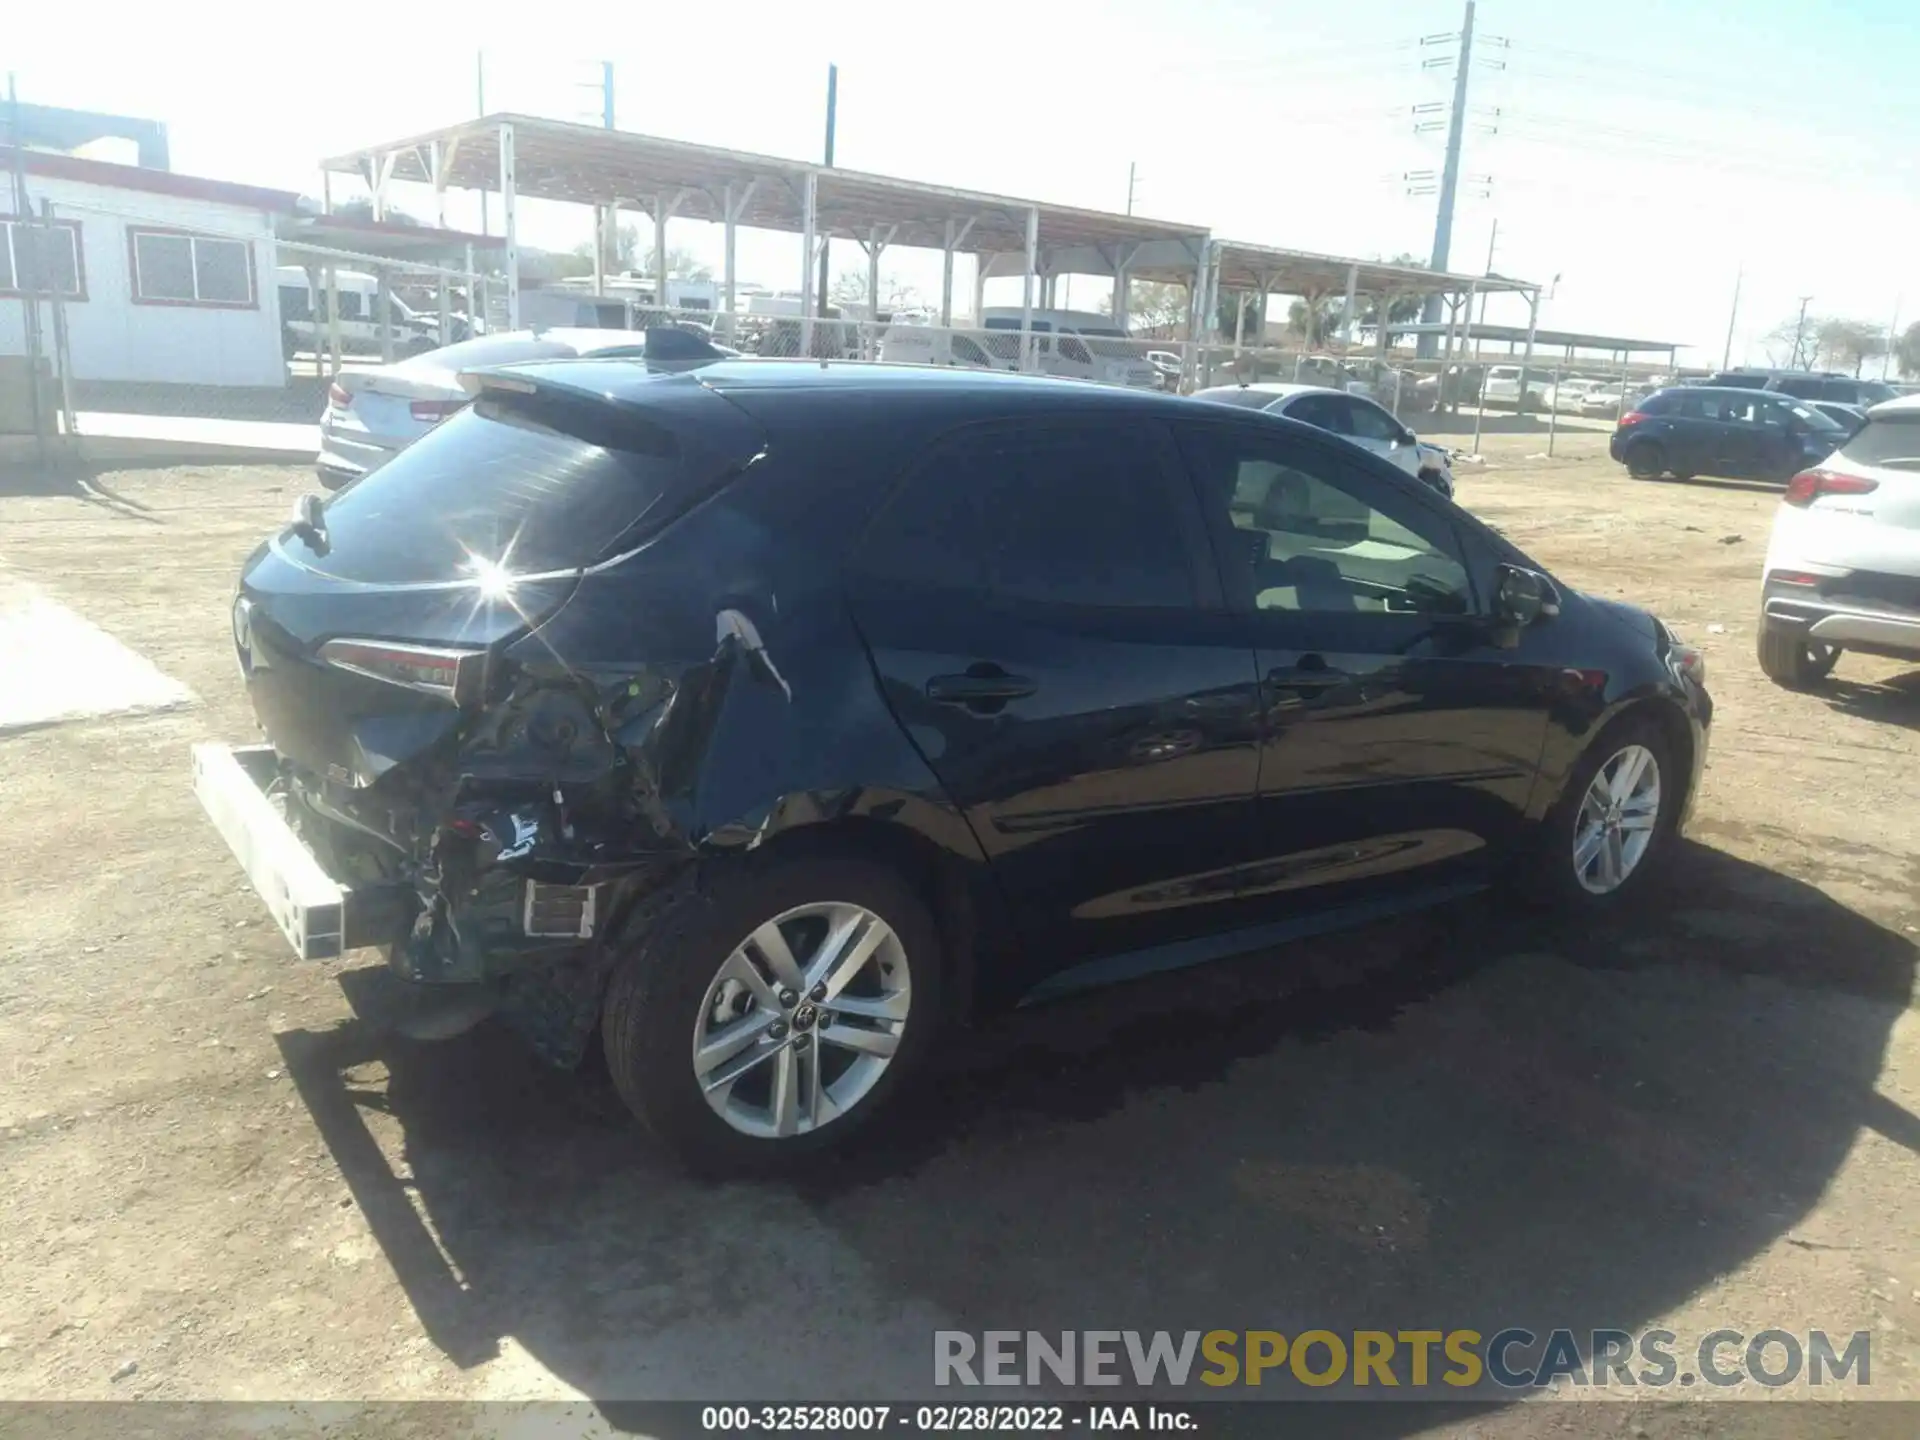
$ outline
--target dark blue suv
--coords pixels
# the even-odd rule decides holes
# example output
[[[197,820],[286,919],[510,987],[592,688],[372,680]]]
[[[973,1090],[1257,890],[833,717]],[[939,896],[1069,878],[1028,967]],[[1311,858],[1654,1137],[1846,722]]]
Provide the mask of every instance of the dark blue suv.
[[[1777,392],[1747,388],[1673,387],[1654,392],[1620,418],[1608,450],[1635,478],[1657,479],[1669,473],[1682,481],[1697,475],[1782,481],[1825,458],[1846,439],[1847,429],[1807,404]]]

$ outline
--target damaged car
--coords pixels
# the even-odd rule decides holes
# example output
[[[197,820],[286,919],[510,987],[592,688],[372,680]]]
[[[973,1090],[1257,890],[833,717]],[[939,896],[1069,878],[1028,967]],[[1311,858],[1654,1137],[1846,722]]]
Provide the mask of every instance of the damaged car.
[[[232,610],[233,645],[265,744],[194,747],[198,798],[299,956],[321,960],[376,946],[401,979],[509,1023],[551,1064],[573,1067],[598,1046],[620,1095],[649,1129],[702,1169],[754,1169],[848,1141],[892,1112],[949,1025],[1113,980],[1163,971],[1448,899],[1510,874],[1566,906],[1603,911],[1642,891],[1688,811],[1704,761],[1711,709],[1699,656],[1644,610],[1568,590],[1495,533],[1380,458],[1286,418],[1035,377],[850,364],[727,360],[667,375],[631,360],[533,362],[467,377],[475,399],[377,470],[324,500],[312,495],[245,562]]]

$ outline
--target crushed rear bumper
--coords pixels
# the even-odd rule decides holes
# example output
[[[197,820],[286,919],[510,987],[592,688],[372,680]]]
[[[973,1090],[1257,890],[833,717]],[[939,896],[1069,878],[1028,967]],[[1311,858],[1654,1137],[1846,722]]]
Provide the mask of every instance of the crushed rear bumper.
[[[333,878],[301,840],[267,791],[280,775],[279,759],[269,745],[237,747],[203,742],[191,747],[195,795],[298,957],[304,960],[335,959],[351,949],[406,940],[412,927],[418,899],[409,885],[346,886]]]

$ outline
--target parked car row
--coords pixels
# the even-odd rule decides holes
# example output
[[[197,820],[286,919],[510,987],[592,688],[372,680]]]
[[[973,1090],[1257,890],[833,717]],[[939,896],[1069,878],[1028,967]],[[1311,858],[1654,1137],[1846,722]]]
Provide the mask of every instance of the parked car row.
[[[1862,407],[1896,398],[1899,392],[1886,382],[1831,372],[1816,372],[1742,368],[1718,372],[1701,383],[1711,388],[1746,388],[1771,390],[1806,402],[1827,401]]]
[[[438,317],[417,312],[398,296],[388,293],[386,325],[381,324],[379,281],[372,273],[337,271],[330,290],[326,284],[315,284],[306,269],[298,266],[281,266],[276,273],[284,355],[289,359],[299,351],[315,352],[327,346],[337,330],[344,354],[377,355],[388,349],[403,357],[419,355],[442,346]],[[454,341],[470,338],[469,321],[464,315],[449,317]],[[329,294],[337,301],[338,321],[330,319]]]
[[[1807,688],[1827,680],[1845,651],[1920,662],[1920,395],[1895,396],[1866,408],[1836,400],[1794,398],[1791,387],[1799,376],[1768,373],[1763,384],[1675,386],[1642,398],[1618,421],[1609,452],[1637,478],[1708,476],[1784,483],[1764,562],[1756,651],[1761,670],[1782,687]]]
[[[1283,412],[1033,377],[916,367],[724,360],[685,365],[573,352],[460,373],[467,404],[323,503],[314,495],[245,562],[231,620],[237,658],[267,745],[195,749],[201,802],[301,955],[381,944],[400,979],[504,1020],[559,1066],[600,1047],[617,1091],[645,1125],[697,1166],[754,1170],[846,1143],[894,1110],[951,1022],[1509,883],[1579,912],[1606,912],[1642,890],[1689,813],[1713,715],[1700,658],[1643,609],[1575,591],[1388,457],[1340,435],[1385,412],[1358,396],[1315,388],[1274,395]]]
[[[342,374],[332,383],[323,417],[317,469],[323,487],[333,490],[382,464],[469,400],[461,376],[488,368],[543,359],[582,358],[668,360],[697,363],[735,353],[688,327],[671,327],[639,333],[623,329],[540,329],[489,336],[428,352],[374,371]],[[1196,397],[1284,415],[1341,437],[1385,458],[1450,499],[1455,491],[1449,450],[1423,442],[1382,405],[1351,391],[1318,386],[1272,383],[1217,387],[1196,392]],[[1071,360],[1076,331],[1043,337],[1049,347],[1036,358],[1043,366],[1050,357]],[[967,339],[957,332],[904,326],[952,346]],[[1179,366],[1177,355],[1153,362],[1157,375],[1147,388],[1166,389],[1162,366]],[[904,350],[894,344],[895,364]],[[1019,352],[1009,347],[1014,365]]]

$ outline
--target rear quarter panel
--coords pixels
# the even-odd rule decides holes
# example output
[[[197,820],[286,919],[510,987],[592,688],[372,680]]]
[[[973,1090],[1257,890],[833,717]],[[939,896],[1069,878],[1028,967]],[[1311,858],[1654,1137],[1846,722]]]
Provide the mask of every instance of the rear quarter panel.
[[[659,817],[675,846],[712,853],[750,848],[800,828],[854,818],[908,827],[958,860],[983,861],[970,831],[885,705],[843,595],[839,558],[868,512],[873,487],[883,482],[885,448],[870,434],[864,450],[838,451],[836,465],[822,469],[821,435],[787,445],[777,436],[742,476],[632,557],[586,579],[568,605],[518,647],[519,657],[553,656],[611,677],[630,672],[664,697],[653,719],[624,738],[658,792]]]

